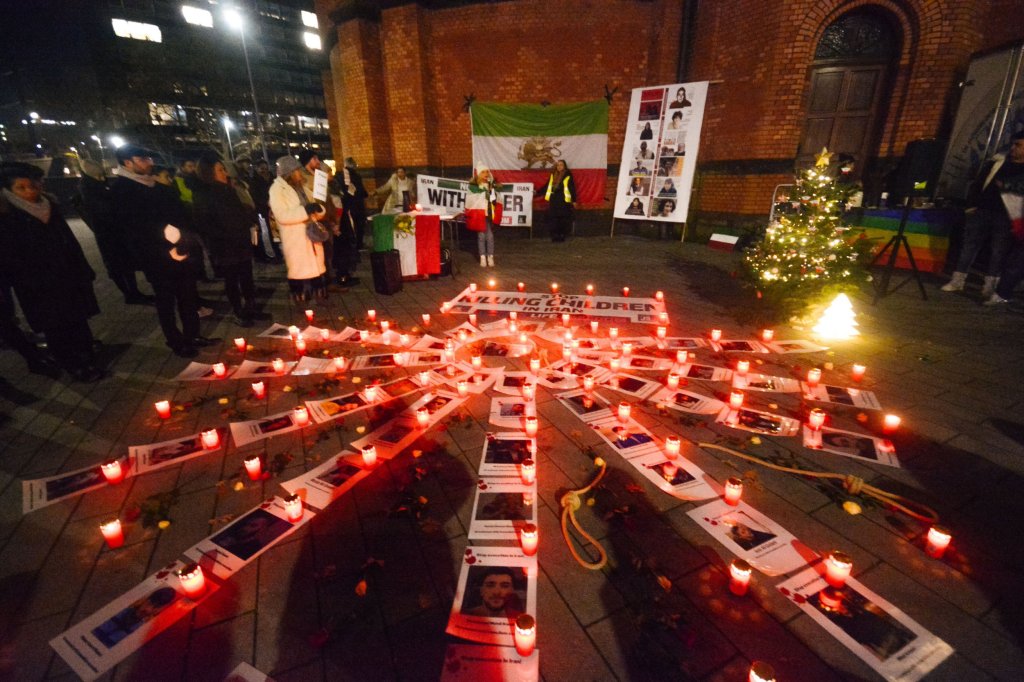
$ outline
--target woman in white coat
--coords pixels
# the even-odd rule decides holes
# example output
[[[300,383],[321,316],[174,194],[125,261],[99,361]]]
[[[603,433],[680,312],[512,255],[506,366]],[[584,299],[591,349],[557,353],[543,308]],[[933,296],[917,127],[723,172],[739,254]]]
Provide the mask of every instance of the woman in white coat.
[[[294,301],[303,303],[311,297],[326,298],[324,244],[311,241],[307,235],[307,224],[323,218],[326,214],[325,208],[320,204],[310,201],[303,190],[303,175],[298,160],[292,156],[283,156],[277,160],[277,176],[269,189],[269,206],[278,226],[291,294]]]

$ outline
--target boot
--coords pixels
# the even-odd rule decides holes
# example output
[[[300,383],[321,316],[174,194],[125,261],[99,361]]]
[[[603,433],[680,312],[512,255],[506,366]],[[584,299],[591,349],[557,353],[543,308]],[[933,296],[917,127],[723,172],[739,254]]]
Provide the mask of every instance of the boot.
[[[949,282],[945,285],[941,287],[941,291],[948,292],[955,292],[963,290],[966,282],[967,274],[966,272],[954,272]]]
[[[494,257],[493,255],[488,255],[487,258],[487,264],[490,268],[495,266]]]
[[[480,256],[480,266],[483,267],[487,267],[487,256],[486,256],[482,254]]]
[[[1000,278],[999,276],[985,276],[981,294],[983,299],[989,299],[993,293],[994,294],[999,282]]]

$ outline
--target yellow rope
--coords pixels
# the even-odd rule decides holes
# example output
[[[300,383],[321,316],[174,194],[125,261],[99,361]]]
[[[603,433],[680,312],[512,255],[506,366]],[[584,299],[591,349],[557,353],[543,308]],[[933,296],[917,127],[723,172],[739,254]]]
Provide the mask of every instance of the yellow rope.
[[[605,566],[608,558],[605,550],[599,542],[582,528],[575,516],[575,511],[582,506],[581,496],[588,492],[598,484],[607,471],[607,463],[601,458],[597,458],[594,463],[601,468],[596,477],[585,487],[570,491],[563,495],[560,501],[562,507],[561,526],[563,537],[573,557],[584,567],[591,570],[598,570]],[[599,559],[594,562],[589,561],[580,555],[574,544],[574,539],[570,533],[569,528],[570,521],[578,534],[593,545],[599,555]]]
[[[813,472],[774,464],[757,457],[736,450],[712,443],[698,443],[699,447],[718,450],[763,466],[779,471],[815,478],[839,480],[846,491],[852,495],[864,495],[872,497],[920,521],[931,524],[938,522],[939,516],[931,507],[913,501],[894,493],[891,493],[865,483],[863,479],[852,475],[827,472]]]

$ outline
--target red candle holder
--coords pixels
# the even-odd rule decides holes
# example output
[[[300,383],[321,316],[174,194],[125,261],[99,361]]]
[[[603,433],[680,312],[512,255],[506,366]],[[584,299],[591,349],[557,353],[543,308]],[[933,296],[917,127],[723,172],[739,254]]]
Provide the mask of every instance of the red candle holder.
[[[423,326],[425,327],[429,327],[431,323],[431,315],[428,313],[424,313],[421,315]]]
[[[678,457],[680,452],[681,442],[677,436],[671,435],[666,437],[664,445],[667,458],[670,459],[674,459]]]
[[[314,318],[315,314],[314,310],[310,309],[307,309],[303,312],[305,312],[305,316],[308,322],[312,322]]]
[[[610,327],[608,331],[609,331],[609,338],[613,341],[617,339],[619,335],[619,331],[617,327]]]
[[[517,288],[519,292],[524,292],[525,290],[525,283],[523,282],[518,282],[517,284]]]
[[[595,320],[593,320],[589,322],[590,328],[592,334],[597,334],[599,327],[599,321]]]
[[[947,529],[941,526],[935,525],[928,530],[926,541],[926,552],[930,557],[938,559],[943,556],[951,541],[952,535]]]
[[[287,496],[283,500],[284,506],[287,518],[293,523],[300,521],[303,517],[304,513],[304,508],[302,500],[298,494],[292,494]]]
[[[170,401],[164,400],[154,402],[154,407],[161,419],[168,419],[171,415],[171,406]]]
[[[726,482],[724,489],[724,501],[731,506],[737,506],[742,496],[743,488],[742,480],[736,477],[730,477]]]
[[[609,366],[612,372],[619,372],[621,365],[621,361],[619,357],[614,357],[609,360]]]
[[[376,400],[378,396],[378,387],[374,384],[369,384],[364,390],[364,394],[368,402],[372,402]]]
[[[537,435],[539,424],[536,416],[527,416],[525,419],[525,431],[528,436],[533,437]]]
[[[470,313],[468,316],[468,320],[471,325],[476,326],[478,321],[478,317],[476,313]]]
[[[744,402],[744,394],[742,391],[734,390],[730,392],[729,400],[729,404],[732,409],[737,410],[741,408]]]
[[[550,287],[552,294],[557,294],[559,290],[559,284],[555,282],[552,282],[550,286]]]
[[[416,415],[418,425],[422,428],[426,428],[429,424],[430,416],[430,412],[426,407],[422,407],[417,410]]]
[[[749,360],[738,360],[736,364],[736,374],[744,378],[748,373],[750,368],[750,364]]]
[[[710,332],[710,339],[715,342],[717,342],[721,339],[722,335],[722,329],[712,329]]]
[[[514,635],[514,642],[517,653],[521,656],[526,657],[531,655],[534,651],[536,640],[536,622],[533,616],[526,614],[522,614],[515,620]]]
[[[806,381],[807,385],[811,388],[816,387],[819,383],[821,379],[822,373],[821,369],[817,368],[812,368],[808,370]]]
[[[298,338],[301,332],[301,331],[296,325],[292,325],[288,327],[290,339],[294,340]]]
[[[388,332],[390,328],[390,322],[387,320],[381,320],[379,324],[380,329],[382,333]]]
[[[300,355],[306,354],[307,347],[307,343],[305,339],[299,336],[294,343],[296,352]]]
[[[119,519],[115,518],[101,524],[99,528],[108,547],[114,549],[121,547],[124,543],[124,537],[122,527]]]
[[[532,401],[535,396],[535,388],[534,384],[530,383],[525,383],[522,388],[522,392],[523,396],[526,400]]]
[[[539,358],[531,358],[529,362],[530,371],[534,374],[536,374],[539,372],[541,365]]]
[[[375,467],[377,460],[377,454],[375,446],[373,444],[369,444],[362,447],[361,451],[363,462],[366,467]]]
[[[617,416],[620,421],[624,423],[629,421],[631,413],[631,404],[624,402],[620,402],[617,408]]]
[[[325,342],[329,340],[331,333],[330,329],[323,328],[319,330],[319,337],[322,342]]]
[[[124,472],[120,460],[116,459],[112,459],[101,464],[101,471],[108,483],[113,484],[120,483],[124,478]]]
[[[662,311],[658,313],[658,322],[663,325],[667,325],[669,321],[669,317],[668,312]]]
[[[247,343],[245,337],[238,337],[233,340],[238,351],[244,353],[247,349]]]
[[[688,363],[688,355],[687,351],[683,350],[676,350],[676,364],[682,365]]]
[[[496,280],[493,278],[489,278],[487,283],[489,289],[495,289],[497,284]]]
[[[595,289],[593,284],[587,284],[585,288],[587,295],[593,295]]]
[[[284,361],[280,358],[275,358],[272,362],[272,367],[276,375],[283,375],[285,372],[285,365]]]
[[[342,356],[337,356],[333,358],[333,364],[335,371],[340,372],[346,370],[346,358]]]
[[[202,444],[204,449],[211,450],[218,448],[220,444],[220,439],[218,429],[203,430],[200,435]]]
[[[622,288],[622,296],[625,297],[629,297],[630,293],[630,287],[626,286]]]
[[[535,461],[531,458],[525,458],[520,465],[520,473],[522,482],[526,485],[532,485],[535,479],[536,471]]]
[[[482,366],[482,357],[479,355],[471,355],[471,364],[474,369],[480,369]]]
[[[901,422],[901,418],[897,415],[893,414],[886,414],[883,420],[883,433],[890,434],[897,430]]]
[[[266,387],[264,382],[260,381],[258,382],[253,382],[251,386],[254,396],[258,399],[263,399],[266,395]]]
[[[310,417],[307,408],[303,406],[296,406],[293,410],[294,418],[297,425],[302,426],[307,426],[310,422]]]
[[[665,298],[663,291],[659,290],[655,292],[655,300],[659,302],[664,302],[664,298]]]
[[[458,395],[461,397],[466,397],[468,394],[468,383],[464,380],[460,380],[456,383]]]
[[[476,283],[472,281],[469,285],[469,291],[473,293],[477,292],[478,287]]]
[[[594,389],[595,385],[595,380],[593,376],[583,376],[583,387],[585,391],[589,393]]]
[[[212,369],[214,374],[217,378],[224,378],[227,374],[227,369],[224,363],[219,363],[219,362],[212,365]]]
[[[842,552],[834,549],[827,557],[825,561],[825,567],[826,571],[825,578],[826,582],[831,586],[838,589],[843,587],[852,570],[852,558]]]
[[[749,563],[741,559],[734,559],[730,565],[730,591],[737,596],[743,596],[747,593],[752,573],[752,568]]]
[[[539,542],[538,527],[532,523],[525,523],[520,530],[520,542],[523,553],[527,556],[533,556],[536,554]]]
[[[851,368],[851,376],[852,380],[856,382],[860,382],[863,378],[865,374],[866,370],[866,366],[862,364],[853,364]]]
[[[183,590],[187,596],[193,599],[203,594],[206,590],[205,576],[201,567],[198,563],[191,563],[176,571],[176,575]]]
[[[774,330],[770,329],[763,329],[761,333],[761,340],[766,343],[773,341],[774,337]]]
[[[262,474],[262,464],[259,455],[253,455],[243,460],[243,465],[250,479],[254,481],[259,480]]]

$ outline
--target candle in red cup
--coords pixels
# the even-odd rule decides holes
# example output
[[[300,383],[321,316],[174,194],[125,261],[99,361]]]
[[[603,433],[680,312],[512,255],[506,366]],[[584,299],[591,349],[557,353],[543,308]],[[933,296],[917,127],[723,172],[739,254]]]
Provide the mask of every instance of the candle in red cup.
[[[523,396],[526,400],[533,400],[535,395],[535,389],[534,384],[530,383],[525,383],[522,388],[522,392]]]
[[[563,343],[562,348],[562,356],[564,360],[569,360],[572,354],[573,350],[571,344]]]
[[[525,419],[525,431],[527,435],[531,437],[536,436],[538,429],[538,420],[536,416],[527,416]]]
[[[105,522],[100,525],[101,532],[109,548],[113,549],[121,547],[124,543],[124,537],[122,527],[119,519],[115,518]]]
[[[809,413],[808,418],[808,422],[811,428],[815,430],[820,430],[824,424],[826,419],[826,412],[819,408],[813,408]]]
[[[457,333],[458,340],[461,342],[465,342],[468,337],[468,331],[465,329],[459,329]]]
[[[609,365],[610,369],[614,372],[618,372],[621,366],[621,361],[618,357],[614,357],[609,360]]]
[[[331,333],[329,329],[325,328],[319,329],[319,336],[321,341],[328,341]]]
[[[619,331],[617,327],[610,327],[609,330],[609,338],[613,340],[617,340],[619,333]]]
[[[293,411],[296,424],[300,426],[304,426],[310,424],[310,417],[307,408],[303,406],[296,406]]]
[[[303,502],[299,495],[295,494],[291,494],[283,498],[286,515],[289,521],[294,523],[299,521],[303,518],[304,512]]]
[[[300,333],[300,329],[294,325],[288,326],[289,335],[293,340],[299,337]]]
[[[656,336],[660,339],[664,339],[667,335],[667,327],[663,326],[658,326],[656,329]]]
[[[680,364],[680,365],[688,363],[688,355],[687,351],[683,350],[677,350],[676,355],[676,364]]]
[[[710,332],[710,337],[712,341],[716,342],[720,340],[722,336],[722,332],[721,329],[712,329]]]
[[[455,376],[456,372],[456,368],[454,365],[448,364],[445,369],[446,373],[450,376]]]
[[[624,402],[620,402],[617,408],[617,416],[620,422],[628,422],[630,418],[631,412],[631,404]]]
[[[333,359],[333,364],[335,371],[343,371],[346,367],[346,358],[343,356],[335,356]]]
[[[161,419],[168,419],[171,414],[171,410],[170,401],[164,400],[154,402],[154,406],[159,415]]]
[[[539,541],[538,533],[538,529],[536,525],[532,523],[525,523],[520,530],[520,540],[523,553],[527,556],[532,556],[536,554]]]
[[[447,301],[443,301],[440,306],[440,310],[442,314],[446,314],[449,309],[450,305]]]
[[[405,352],[397,352],[393,354],[393,361],[396,366],[401,366],[405,364],[407,356]]]
[[[254,396],[258,399],[263,399],[266,395],[266,387],[264,382],[260,381],[258,382],[253,382],[251,386]]]
[[[627,285],[622,288],[622,296],[624,297],[628,297],[630,293],[630,289]]]
[[[369,339],[370,333],[368,330],[359,330],[359,334],[360,340],[361,342],[365,342]]]
[[[201,566],[197,563],[191,563],[176,571],[176,575],[185,594],[189,597],[193,599],[203,594],[206,589],[205,578]]]
[[[748,678],[748,682],[776,682],[775,672],[773,667],[769,664],[761,661],[755,661],[751,666]]]
[[[540,358],[531,358],[529,362],[530,371],[535,374],[540,370]]]
[[[515,311],[510,311],[509,314],[509,318],[507,318],[511,321],[516,321],[518,318],[518,313]]]
[[[524,657],[530,656],[534,651],[536,640],[536,623],[534,617],[528,614],[523,614],[518,616],[515,622],[514,633],[514,642],[517,653]]]
[[[301,337],[295,339],[295,348],[297,353],[301,355],[304,354],[307,348],[307,343],[305,339]]]
[[[516,334],[518,331],[518,323],[513,320],[509,320],[508,324],[509,334]]]
[[[307,321],[312,322],[314,318],[315,312],[314,314],[314,310],[310,309],[306,309],[305,314]]]
[[[234,342],[238,351],[241,352],[245,352],[247,348],[246,338],[242,337],[234,338]]]
[[[752,568],[749,563],[741,559],[734,559],[730,565],[730,591],[737,596],[743,596],[747,593],[752,573]]]
[[[655,292],[655,299],[659,302],[663,302],[664,300],[664,295],[663,291],[659,290]]]
[[[284,361],[280,358],[275,358],[272,362],[272,367],[274,371],[277,375],[283,375],[285,371],[285,365]]]
[[[817,368],[812,368],[808,370],[806,382],[808,386],[812,388],[816,387],[819,383],[822,375],[821,369]]]
[[[497,283],[495,279],[493,278],[489,278],[487,283],[489,288],[491,289],[495,288]]]
[[[517,286],[518,291],[522,292],[525,291],[525,283],[523,282],[519,282],[518,281]]]
[[[555,282],[552,282],[550,286],[551,291],[553,294],[557,294],[559,290],[559,284]]]
[[[375,466],[377,459],[377,453],[374,444],[370,444],[362,447],[362,458],[365,466],[370,467]]]
[[[744,401],[744,393],[741,391],[735,390],[730,392],[729,401],[729,406],[735,410],[737,410],[743,405]]]
[[[662,311],[658,313],[658,323],[663,325],[667,324],[669,320],[669,316],[667,312]]]
[[[457,391],[459,396],[464,397],[468,395],[468,385],[465,380],[461,380],[457,382]]]
[[[416,414],[417,422],[421,428],[425,428],[429,425],[430,414],[429,410],[425,407],[418,409]]]
[[[417,377],[420,383],[425,386],[429,384],[429,370],[423,370],[417,373]]]
[[[742,377],[747,375],[749,371],[750,365],[749,360],[738,360],[736,366],[736,373]]]
[[[243,460],[243,464],[250,479],[254,481],[260,479],[262,472],[262,465],[259,455],[253,455]]]
[[[597,320],[594,320],[590,321],[590,325],[591,333],[595,335],[598,331],[599,326],[599,322]]]
[[[116,484],[122,481],[124,477],[124,472],[121,464],[118,459],[113,459],[101,464],[101,471],[108,483]]]
[[[724,501],[731,506],[737,506],[742,496],[743,488],[742,480],[736,477],[730,477],[726,482],[724,489]]]
[[[370,384],[364,389],[364,393],[367,400],[371,402],[377,399],[377,386],[374,384]]]
[[[482,366],[482,357],[479,355],[471,355],[471,363],[474,369],[480,369]]]
[[[766,343],[771,342],[774,338],[774,330],[770,329],[763,329],[761,333],[761,337],[762,341]]]
[[[218,378],[223,378],[227,375],[227,370],[226,366],[222,363],[213,363],[212,368],[214,375]]]
[[[428,313],[424,313],[421,315],[422,321],[422,322],[425,327],[430,326],[431,322],[431,315]]]
[[[472,281],[469,285],[469,290],[474,293],[476,292],[478,288],[476,283]]]
[[[595,380],[593,376],[583,376],[583,387],[585,391],[589,392],[593,390],[595,385]]]
[[[667,376],[666,383],[667,387],[673,390],[678,388],[680,381],[680,377],[678,373],[673,372],[669,372]]]
[[[854,381],[858,382],[862,380],[866,371],[866,366],[862,364],[853,364],[851,370],[851,376]]]
[[[520,465],[520,473],[522,482],[526,485],[532,485],[535,479],[536,471],[535,461],[531,458],[524,459]]]
[[[668,459],[674,459],[679,456],[681,443],[680,439],[677,436],[671,435],[666,437],[665,442],[665,452]]]
[[[826,582],[833,587],[840,588],[844,586],[846,580],[849,576],[852,569],[852,558],[842,552],[834,549],[826,558],[825,563],[826,572],[825,577]]]
[[[387,320],[381,320],[379,324],[381,332],[386,334],[390,328],[390,322]]]
[[[594,285],[592,284],[587,284],[586,287],[586,293],[589,295],[593,295],[594,291]]]
[[[631,356],[633,349],[633,344],[630,342],[622,342],[622,356]]]
[[[210,429],[208,430],[201,431],[201,439],[204,449],[210,450],[215,449],[220,446],[220,439],[218,429]]]
[[[901,423],[901,419],[898,415],[892,414],[885,414],[883,421],[883,433],[891,433],[895,432]]]
[[[929,530],[927,534],[926,552],[930,557],[938,559],[942,557],[951,541],[951,534],[945,527],[934,525]]]
[[[478,317],[476,313],[470,313],[468,316],[468,320],[471,325],[475,326],[477,325]]]
[[[561,315],[562,325],[564,327],[568,327],[570,322],[570,316],[568,313],[564,313]]]
[[[519,343],[524,344],[528,343],[528,336],[526,332],[521,332],[519,335]]]

